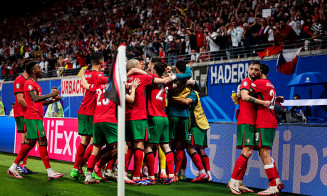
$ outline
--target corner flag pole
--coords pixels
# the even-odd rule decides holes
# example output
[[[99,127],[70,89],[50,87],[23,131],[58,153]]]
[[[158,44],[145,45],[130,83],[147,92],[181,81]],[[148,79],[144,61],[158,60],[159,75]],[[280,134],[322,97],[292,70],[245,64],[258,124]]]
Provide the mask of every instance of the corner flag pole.
[[[125,59],[119,59],[120,64],[118,64],[120,79],[119,91],[120,95],[120,104],[118,107],[118,161],[118,182],[117,195],[120,196],[124,196],[125,194],[125,184],[124,180],[125,172],[125,83],[127,79],[126,72],[126,46],[125,45],[118,47],[118,53],[123,54],[118,56]]]

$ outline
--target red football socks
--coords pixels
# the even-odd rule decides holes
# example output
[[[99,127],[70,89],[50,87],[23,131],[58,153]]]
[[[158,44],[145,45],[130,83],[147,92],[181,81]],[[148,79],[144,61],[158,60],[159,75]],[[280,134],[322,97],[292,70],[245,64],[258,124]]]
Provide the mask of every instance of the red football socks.
[[[27,164],[27,162],[28,154],[24,157],[23,161],[23,165],[26,166]],[[23,142],[21,145],[21,149],[24,144]]]
[[[140,177],[140,171],[142,166],[143,158],[143,150],[141,149],[137,149],[139,148],[135,149],[134,156],[134,172],[133,177]]]
[[[40,144],[39,148],[39,152],[42,160],[46,169],[47,169],[51,168],[49,161],[48,153],[47,148],[47,146],[41,146]]]
[[[85,165],[89,158],[93,150],[93,145],[91,144],[90,143],[85,151],[82,161],[80,165],[82,166]]]
[[[268,177],[270,186],[277,186],[276,181],[275,171],[274,164],[272,163],[265,165],[264,166],[267,176]]]
[[[201,156],[201,160],[205,170],[208,171],[210,171],[210,163],[209,159],[207,155],[203,155],[205,156]]]
[[[247,158],[243,155],[241,154],[237,160],[236,161],[232,175],[232,177],[230,178],[237,180],[243,179],[243,177],[245,173],[246,168],[247,166],[248,158]],[[241,171],[245,170],[244,171],[244,172]]]
[[[174,160],[175,162],[175,175],[178,175],[178,173],[180,169],[183,159],[184,154],[183,156],[184,152],[185,153],[183,149],[176,149]]]
[[[273,162],[275,171],[275,177],[278,178],[279,178],[279,175],[275,162]]]
[[[154,170],[155,158],[153,152],[149,152],[151,153],[147,153],[145,156],[147,162],[148,168],[148,176],[154,176]]]
[[[174,154],[170,151],[171,152],[167,152],[166,155],[167,169],[167,173],[170,174],[174,174]]]
[[[87,170],[89,172],[93,172],[96,162],[97,157],[96,156],[91,154],[88,161]]]
[[[128,169],[131,158],[133,154],[133,149],[128,147],[127,153],[125,155],[125,172],[128,172]]]
[[[106,168],[106,169],[113,170],[113,167],[117,159],[116,158],[109,160]]]
[[[21,147],[20,151],[15,160],[14,163],[18,165],[20,162],[21,161],[27,156],[29,152],[34,146],[33,144],[33,146],[26,144],[25,144]]]
[[[85,152],[86,146],[80,143],[77,149],[77,151],[75,157],[75,161],[74,166],[73,168],[77,170],[79,169],[79,165],[80,166]]]
[[[203,167],[201,159],[198,153],[194,152],[191,156],[191,158],[194,164],[198,170],[199,171],[203,170]]]
[[[187,157],[185,151],[183,154],[183,159],[181,167],[181,169],[186,170],[187,164]]]

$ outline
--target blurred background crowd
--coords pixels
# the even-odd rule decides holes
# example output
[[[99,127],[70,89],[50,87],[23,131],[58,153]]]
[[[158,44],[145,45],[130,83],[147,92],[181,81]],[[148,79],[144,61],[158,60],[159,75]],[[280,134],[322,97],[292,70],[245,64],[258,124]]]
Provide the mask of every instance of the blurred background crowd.
[[[106,65],[110,64],[118,46],[123,43],[127,44],[127,58],[139,58],[146,64],[152,56],[160,56],[164,62],[172,65],[179,59],[184,59],[190,62],[201,62],[253,56],[258,52],[258,46],[289,45],[301,46],[306,50],[319,49],[324,47],[323,42],[327,35],[326,22],[326,2],[322,0],[210,0],[197,1],[185,0],[141,0],[68,0],[64,1],[45,0],[35,3],[26,3],[17,9],[3,10],[1,15],[0,32],[0,43],[1,79],[14,80],[17,75],[23,71],[22,66],[23,59],[33,58],[39,62],[44,72],[44,77],[50,77],[76,74],[75,70],[90,64],[90,54],[94,51],[102,51],[105,57]]]

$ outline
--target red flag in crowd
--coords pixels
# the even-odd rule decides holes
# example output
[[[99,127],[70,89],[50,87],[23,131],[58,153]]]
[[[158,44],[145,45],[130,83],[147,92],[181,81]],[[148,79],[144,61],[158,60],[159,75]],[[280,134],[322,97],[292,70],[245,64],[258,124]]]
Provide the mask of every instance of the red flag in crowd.
[[[272,46],[267,48],[262,52],[257,52],[258,56],[261,58],[265,57],[266,56],[268,57],[269,56],[280,53],[282,50],[281,46]]]

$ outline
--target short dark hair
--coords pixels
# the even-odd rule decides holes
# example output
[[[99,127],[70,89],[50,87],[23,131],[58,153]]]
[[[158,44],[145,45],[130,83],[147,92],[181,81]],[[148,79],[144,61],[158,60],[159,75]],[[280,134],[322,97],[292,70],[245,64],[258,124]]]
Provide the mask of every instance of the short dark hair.
[[[299,99],[301,99],[300,95],[296,94],[293,96],[293,98],[296,97]]]
[[[154,63],[153,69],[157,72],[158,76],[162,76],[164,74],[166,66],[165,65],[163,62],[158,62]]]
[[[255,60],[251,62],[250,65],[251,65],[254,64],[252,65],[256,64],[260,65],[260,62]]]
[[[91,54],[91,61],[92,65],[96,65],[99,64],[102,59],[104,59],[103,53],[101,52],[95,52]]]
[[[27,63],[26,68],[26,72],[29,74],[33,73],[32,72],[33,67],[37,64],[37,62],[33,60],[34,61],[29,61],[31,62]]]
[[[55,86],[54,86],[50,89],[59,89]]]
[[[28,59],[30,60],[25,60],[23,63],[23,70],[26,70],[27,64],[33,61],[34,60]]]
[[[263,63],[260,64],[261,73],[265,75],[268,75],[269,71],[269,68],[267,64]]]
[[[178,60],[176,63],[176,66],[180,72],[184,73],[186,70],[186,62],[182,60]]]

